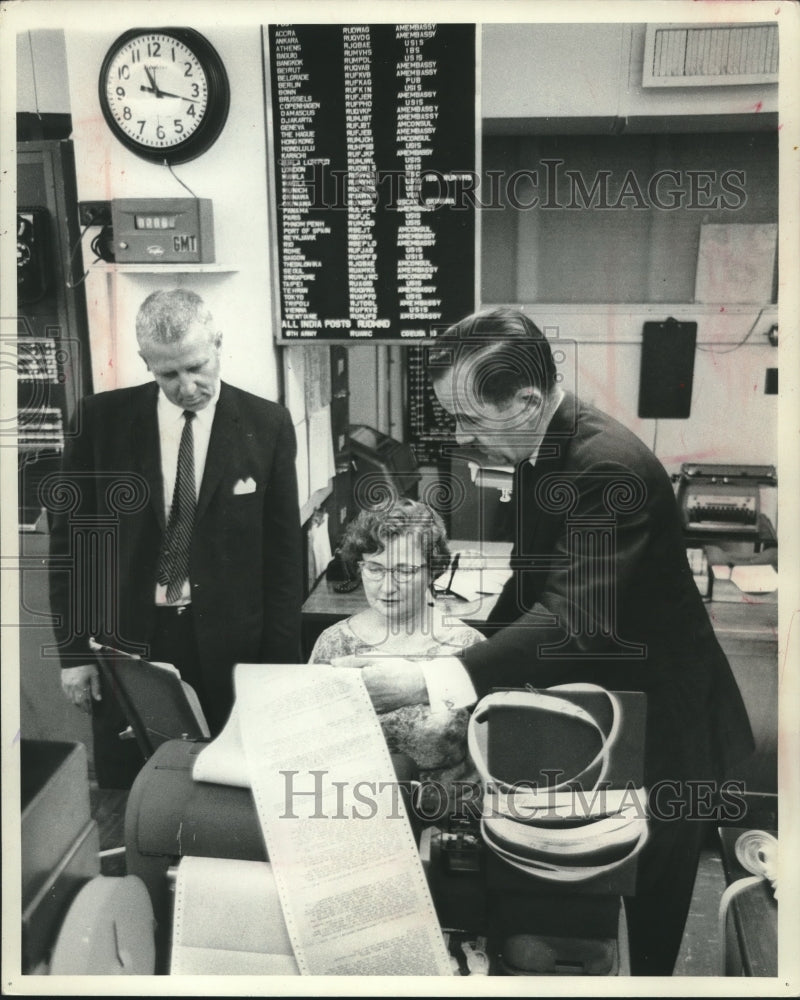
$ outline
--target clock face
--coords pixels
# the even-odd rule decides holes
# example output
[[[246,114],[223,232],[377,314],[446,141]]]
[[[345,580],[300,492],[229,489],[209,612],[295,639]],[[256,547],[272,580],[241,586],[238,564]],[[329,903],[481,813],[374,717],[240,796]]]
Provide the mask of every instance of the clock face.
[[[204,38],[190,29],[136,30],[122,35],[109,50],[100,75],[99,96],[106,121],[120,141],[139,155],[157,162],[183,162],[198,155],[215,141],[227,117],[229,98],[227,77],[218,55]]]

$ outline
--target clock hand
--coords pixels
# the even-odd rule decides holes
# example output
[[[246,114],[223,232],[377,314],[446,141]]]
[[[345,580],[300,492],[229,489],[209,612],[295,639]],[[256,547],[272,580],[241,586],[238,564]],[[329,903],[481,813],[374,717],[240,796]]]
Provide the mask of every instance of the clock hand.
[[[154,93],[159,97],[165,97],[174,98],[193,103],[197,101],[197,98],[189,98],[169,92],[161,90],[157,88],[147,87],[140,85],[140,90],[145,92]]]
[[[145,72],[151,85],[151,88],[140,87],[141,90],[145,90],[149,92],[155,93],[156,97],[161,97],[162,93],[159,89],[156,83],[154,73],[149,67],[145,66]]]

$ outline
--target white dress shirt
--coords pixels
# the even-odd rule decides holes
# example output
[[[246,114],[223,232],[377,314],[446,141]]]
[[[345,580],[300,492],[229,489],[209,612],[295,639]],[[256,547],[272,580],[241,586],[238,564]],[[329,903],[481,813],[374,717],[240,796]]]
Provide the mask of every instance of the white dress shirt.
[[[184,410],[168,400],[163,391],[159,390],[157,408],[165,515],[168,524],[177,473],[178,453],[185,421],[183,417]],[[196,498],[199,496],[220,387],[218,381],[215,395],[204,408],[196,412],[192,423]],[[184,581],[181,597],[173,604],[178,605],[191,603],[190,580]],[[156,583],[155,604],[166,605],[166,586]]]

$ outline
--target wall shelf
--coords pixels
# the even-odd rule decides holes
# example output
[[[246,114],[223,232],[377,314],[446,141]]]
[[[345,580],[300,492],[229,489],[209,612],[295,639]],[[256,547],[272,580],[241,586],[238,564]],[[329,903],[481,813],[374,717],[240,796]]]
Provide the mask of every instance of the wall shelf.
[[[166,263],[162,264],[152,263],[108,263],[104,262],[93,265],[93,269],[110,273],[114,273],[134,275],[139,274],[164,274],[168,273],[203,274],[225,274],[236,273],[239,269],[228,265],[211,263],[198,263],[194,264],[182,263]]]

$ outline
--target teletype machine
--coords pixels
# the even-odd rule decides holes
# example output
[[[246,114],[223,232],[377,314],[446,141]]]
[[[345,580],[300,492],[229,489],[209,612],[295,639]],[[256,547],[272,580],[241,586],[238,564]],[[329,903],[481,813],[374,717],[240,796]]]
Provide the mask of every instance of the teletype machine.
[[[484,972],[495,975],[613,975],[625,970],[626,951],[620,928],[621,896],[635,893],[637,854],[647,839],[646,793],[642,786],[645,695],[568,685],[544,691],[499,691],[478,702],[470,724],[470,752],[482,780],[458,811],[433,822],[415,809],[416,765],[402,755],[391,758],[440,927],[450,952],[454,975]],[[156,973],[169,973],[176,871],[186,858],[269,860],[251,788],[196,780],[192,773],[199,755],[208,745],[201,720],[172,672],[102,647],[99,663],[121,694],[123,707],[147,760],[129,795],[125,820],[126,878],[104,881],[135,883],[134,893],[144,887],[134,928],[121,921],[112,941],[134,934],[149,936],[144,959]],[[160,690],[144,698],[134,679],[144,666],[156,671]],[[140,960],[133,969],[130,940],[116,971],[145,971]],[[164,705],[173,702],[175,725],[166,721]],[[38,948],[39,962],[46,960],[46,948]]]
[[[774,529],[761,510],[761,490],[777,486],[775,466],[692,463],[684,463],[681,468],[676,494],[687,539],[710,542],[729,541],[751,541],[757,549],[763,544],[776,544]]]

